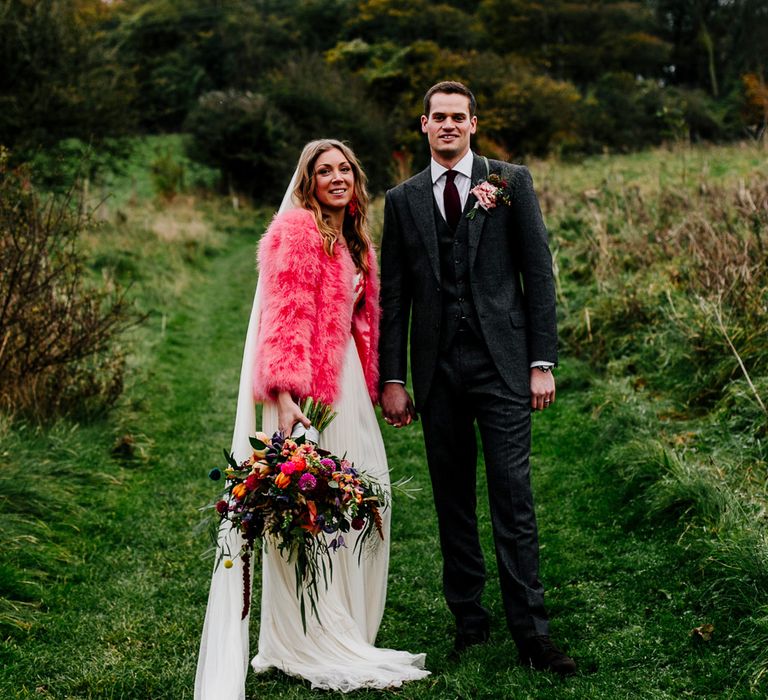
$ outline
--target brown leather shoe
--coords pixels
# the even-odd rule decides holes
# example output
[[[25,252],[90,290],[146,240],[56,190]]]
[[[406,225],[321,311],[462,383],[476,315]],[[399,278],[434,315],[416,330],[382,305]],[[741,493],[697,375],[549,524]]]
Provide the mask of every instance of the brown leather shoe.
[[[522,640],[518,645],[520,660],[523,665],[528,665],[537,670],[549,670],[563,676],[576,674],[576,663],[556,646],[548,636],[535,636]]]

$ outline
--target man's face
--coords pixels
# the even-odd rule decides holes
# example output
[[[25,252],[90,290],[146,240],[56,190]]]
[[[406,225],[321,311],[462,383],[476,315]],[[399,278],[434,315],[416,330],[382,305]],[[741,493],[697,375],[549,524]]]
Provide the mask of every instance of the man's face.
[[[432,94],[429,115],[422,115],[421,120],[422,130],[427,136],[433,158],[439,163],[446,167],[450,167],[460,160],[466,153],[470,144],[470,135],[476,132],[477,120],[476,116],[470,117],[469,97],[459,94],[438,93]]]

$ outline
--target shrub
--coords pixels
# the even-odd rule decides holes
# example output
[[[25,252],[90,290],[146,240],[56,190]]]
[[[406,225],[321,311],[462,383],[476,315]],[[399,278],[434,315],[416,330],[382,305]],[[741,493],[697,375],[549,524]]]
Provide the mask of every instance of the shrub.
[[[4,271],[0,281],[0,410],[43,418],[60,413],[92,414],[110,406],[122,392],[123,359],[113,342],[119,333],[137,321],[123,293],[108,284],[98,287],[87,280],[82,252],[79,248],[79,235],[90,225],[88,216],[76,200],[73,187],[66,196],[52,196],[42,202],[33,186],[30,171],[24,167],[9,169],[7,150],[0,152],[0,267]]]
[[[520,70],[514,78],[500,87],[484,116],[484,135],[504,146],[509,153],[545,155],[559,149],[571,149],[577,146],[580,138],[575,127],[581,98],[573,84]]]
[[[386,115],[380,111],[366,95],[361,80],[343,69],[331,67],[317,55],[308,55],[289,62],[278,72],[274,72],[264,84],[264,93],[280,112],[290,118],[295,131],[291,141],[291,166],[294,165],[304,143],[317,138],[335,138],[349,143],[364,166],[372,191],[380,191],[390,185],[391,137]]]
[[[171,200],[185,188],[185,167],[174,155],[171,149],[167,147],[160,150],[150,166],[150,173],[154,189],[159,196],[167,200]]]
[[[644,145],[658,144],[668,127],[666,123],[671,105],[665,104],[663,90],[655,82],[639,79],[628,73],[605,73],[592,85],[581,113],[583,132],[595,151],[605,146],[620,151],[634,150]]]
[[[185,128],[192,136],[187,150],[190,157],[205,164],[220,168],[229,187],[262,200],[282,195],[291,175],[296,160],[289,153],[289,144],[295,146],[299,141],[291,122],[262,95],[246,91],[228,90],[210,92],[201,96],[185,123]]]
[[[332,69],[320,57],[312,55],[290,61],[263,81],[261,93],[233,90],[205,93],[186,120],[185,128],[192,136],[188,154],[200,162],[220,168],[230,186],[263,202],[279,200],[287,185],[302,147],[308,141],[320,138],[336,138],[350,143],[366,170],[372,190],[381,190],[389,184],[391,153],[390,140],[385,118],[365,95],[361,81],[342,69]]]

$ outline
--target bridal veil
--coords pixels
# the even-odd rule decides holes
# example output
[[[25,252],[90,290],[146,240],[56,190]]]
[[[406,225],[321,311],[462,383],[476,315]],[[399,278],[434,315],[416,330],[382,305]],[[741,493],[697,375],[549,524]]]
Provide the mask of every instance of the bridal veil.
[[[245,682],[249,658],[249,616],[241,619],[243,604],[243,558],[235,557],[232,568],[216,567],[213,572],[198,658],[194,696],[195,700],[245,700]],[[235,460],[239,462],[246,460],[253,452],[248,438],[254,434],[256,414],[253,396],[253,372],[260,318],[260,288],[257,284],[246,336],[242,362],[234,430],[231,447]],[[219,530],[216,557],[217,562],[223,552],[238,553],[245,542],[239,532],[231,528],[229,522],[224,522]],[[292,194],[299,173],[295,171],[278,210],[278,214],[295,207]]]

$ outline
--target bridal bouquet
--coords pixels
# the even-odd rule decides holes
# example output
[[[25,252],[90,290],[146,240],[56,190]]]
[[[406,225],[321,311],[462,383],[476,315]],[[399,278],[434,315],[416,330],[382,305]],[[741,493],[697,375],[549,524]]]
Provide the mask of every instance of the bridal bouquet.
[[[285,437],[279,431],[270,437],[260,432],[250,439],[253,452],[248,459],[239,464],[225,451],[228,466],[224,470],[212,469],[209,475],[212,479],[226,478],[224,493],[214,506],[222,522],[226,520],[241,533],[245,541],[242,550],[233,556],[243,556],[244,596],[243,618],[247,615],[250,603],[250,556],[256,541],[275,546],[288,561],[295,561],[296,591],[299,598],[303,626],[306,632],[305,590],[313,613],[317,617],[317,588],[321,575],[326,587],[332,572],[332,553],[347,545],[345,537],[352,530],[359,531],[352,548],[361,556],[363,545],[374,531],[384,539],[380,509],[387,506],[387,494],[378,482],[356,469],[352,463],[317,447],[316,441],[322,431],[335,416],[328,406],[310,399],[304,401],[303,411],[315,429],[296,437]],[[232,566],[232,553],[222,552],[219,559],[227,569]]]

